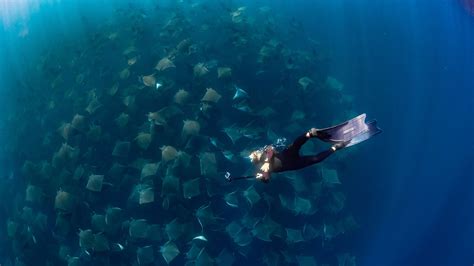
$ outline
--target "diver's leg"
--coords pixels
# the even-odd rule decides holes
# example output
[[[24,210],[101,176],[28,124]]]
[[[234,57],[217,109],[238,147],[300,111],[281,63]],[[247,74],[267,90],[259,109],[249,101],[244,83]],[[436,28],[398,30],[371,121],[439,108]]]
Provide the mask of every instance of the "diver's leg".
[[[300,156],[297,165],[298,163],[298,169],[299,169],[321,162],[327,158],[335,152],[335,150],[331,148],[329,149],[324,151],[319,153],[320,154],[309,156]]]
[[[285,150],[289,152],[294,154],[298,154],[303,144],[309,139],[306,135],[306,133],[302,135],[295,139],[293,143],[288,146]]]
[[[282,166],[279,172],[291,170],[297,170],[321,162],[327,158],[338,150],[342,149],[347,146],[350,141],[340,142],[334,145],[329,149],[319,153],[320,154],[309,156],[300,156],[297,154],[281,154],[285,157],[280,158],[282,162]]]

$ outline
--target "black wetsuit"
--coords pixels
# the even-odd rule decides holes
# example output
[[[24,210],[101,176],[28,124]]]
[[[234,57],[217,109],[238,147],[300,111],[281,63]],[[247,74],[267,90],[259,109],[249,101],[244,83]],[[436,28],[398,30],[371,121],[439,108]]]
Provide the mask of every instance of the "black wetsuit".
[[[322,152],[316,155],[301,156],[299,152],[303,144],[309,139],[305,133],[297,138],[296,140],[282,151],[280,152],[275,152],[272,159],[270,161],[270,172],[280,172],[300,169],[321,162],[335,152],[333,149],[329,149]]]
[[[302,156],[298,153],[304,143],[309,140],[305,133],[297,138],[293,143],[280,152],[266,149],[263,156],[261,157],[259,165],[261,166],[269,156],[270,168],[268,172],[263,172],[260,168],[257,174],[261,174],[264,178],[260,180],[266,183],[269,182],[271,173],[276,173],[281,172],[301,169],[320,162],[324,160],[336,151],[330,148],[316,155]],[[253,175],[254,176],[229,177],[231,176],[226,177],[228,181],[243,179],[255,178],[257,176]]]

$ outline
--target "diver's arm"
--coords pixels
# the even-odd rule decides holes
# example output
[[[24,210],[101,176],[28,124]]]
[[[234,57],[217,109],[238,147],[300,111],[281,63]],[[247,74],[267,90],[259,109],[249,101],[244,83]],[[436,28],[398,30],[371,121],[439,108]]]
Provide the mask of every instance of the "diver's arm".
[[[266,158],[266,162],[260,167],[260,171],[256,174],[256,177],[257,179],[266,183],[269,182],[271,174],[271,165],[270,161],[272,161],[272,158],[269,162]]]
[[[274,158],[275,151],[273,146],[269,146],[265,148],[265,158],[264,163],[260,169],[264,172],[269,172],[273,166]]]
[[[256,178],[261,181],[267,183],[270,181],[271,171],[274,160],[274,150],[273,146],[269,146],[265,148],[265,154],[266,154],[264,162],[260,169],[259,173],[257,173]]]

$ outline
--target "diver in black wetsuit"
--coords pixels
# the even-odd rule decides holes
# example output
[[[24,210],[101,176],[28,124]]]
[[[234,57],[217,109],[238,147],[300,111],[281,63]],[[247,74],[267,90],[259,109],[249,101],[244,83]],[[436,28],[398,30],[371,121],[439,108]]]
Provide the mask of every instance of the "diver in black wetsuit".
[[[372,120],[365,123],[366,114],[364,113],[337,125],[331,127],[320,129],[312,128],[307,132],[299,137],[290,145],[280,152],[276,151],[272,146],[266,146],[265,148],[252,152],[249,157],[253,164],[257,165],[260,169],[255,176],[232,177],[228,171],[224,177],[229,181],[252,178],[256,178],[266,183],[270,181],[270,176],[272,172],[280,172],[300,169],[320,162],[327,158],[336,151],[345,147],[353,146],[365,141],[382,132],[382,131],[377,125],[377,120]],[[308,139],[316,137],[325,142],[332,143],[331,148],[316,155],[308,156],[301,156],[299,153],[301,147]]]
[[[281,172],[300,169],[321,162],[336,151],[345,147],[348,142],[341,142],[334,144],[331,148],[316,155],[306,156],[301,156],[299,152],[303,144],[309,139],[315,137],[322,137],[323,132],[319,131],[315,128],[312,129],[300,136],[290,145],[280,152],[276,151],[273,146],[267,146],[263,149],[252,152],[249,157],[253,164],[259,166],[259,170],[255,176],[231,177],[229,173],[226,176],[227,180],[230,181],[240,179],[256,178],[264,183],[268,183],[270,180],[271,173],[276,172]]]

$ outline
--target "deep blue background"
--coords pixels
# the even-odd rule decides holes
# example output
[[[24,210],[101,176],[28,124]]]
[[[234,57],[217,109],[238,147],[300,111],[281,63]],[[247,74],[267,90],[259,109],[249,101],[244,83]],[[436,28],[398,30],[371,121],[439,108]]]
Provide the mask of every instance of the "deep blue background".
[[[470,265],[474,263],[474,167],[474,143],[472,138],[474,123],[474,19],[456,1],[359,1],[338,0],[314,2],[300,1],[297,12],[305,19],[309,29],[332,49],[332,71],[345,82],[347,88],[355,94],[358,108],[377,118],[384,129],[384,133],[361,147],[360,155],[357,161],[351,162],[345,184],[352,207],[361,222],[362,227],[354,241],[361,265]]]
[[[286,0],[270,1],[260,1],[275,6],[274,11],[290,17],[294,16],[303,21],[307,35],[315,37],[330,54],[332,74],[345,83],[345,88],[354,95],[358,110],[378,119],[385,132],[361,146],[356,160],[349,162],[343,180],[351,209],[361,226],[352,243],[360,265],[472,265],[474,261],[474,168],[474,142],[472,136],[474,129],[474,18],[467,13],[456,0],[422,0],[418,1],[386,0],[382,1],[364,0]],[[1,52],[0,77],[2,112],[11,101],[12,92],[8,90],[13,72],[21,67],[18,63],[41,52],[40,47],[51,41],[32,28],[28,38],[36,39],[37,49],[24,47],[26,41],[14,39],[15,33],[4,31],[0,32]],[[54,24],[66,36],[72,37],[86,28],[81,22],[80,13],[92,10],[88,6],[67,1],[59,9],[43,10],[32,17],[33,27],[50,30]],[[106,1],[96,2],[98,15],[110,12],[113,7]]]

